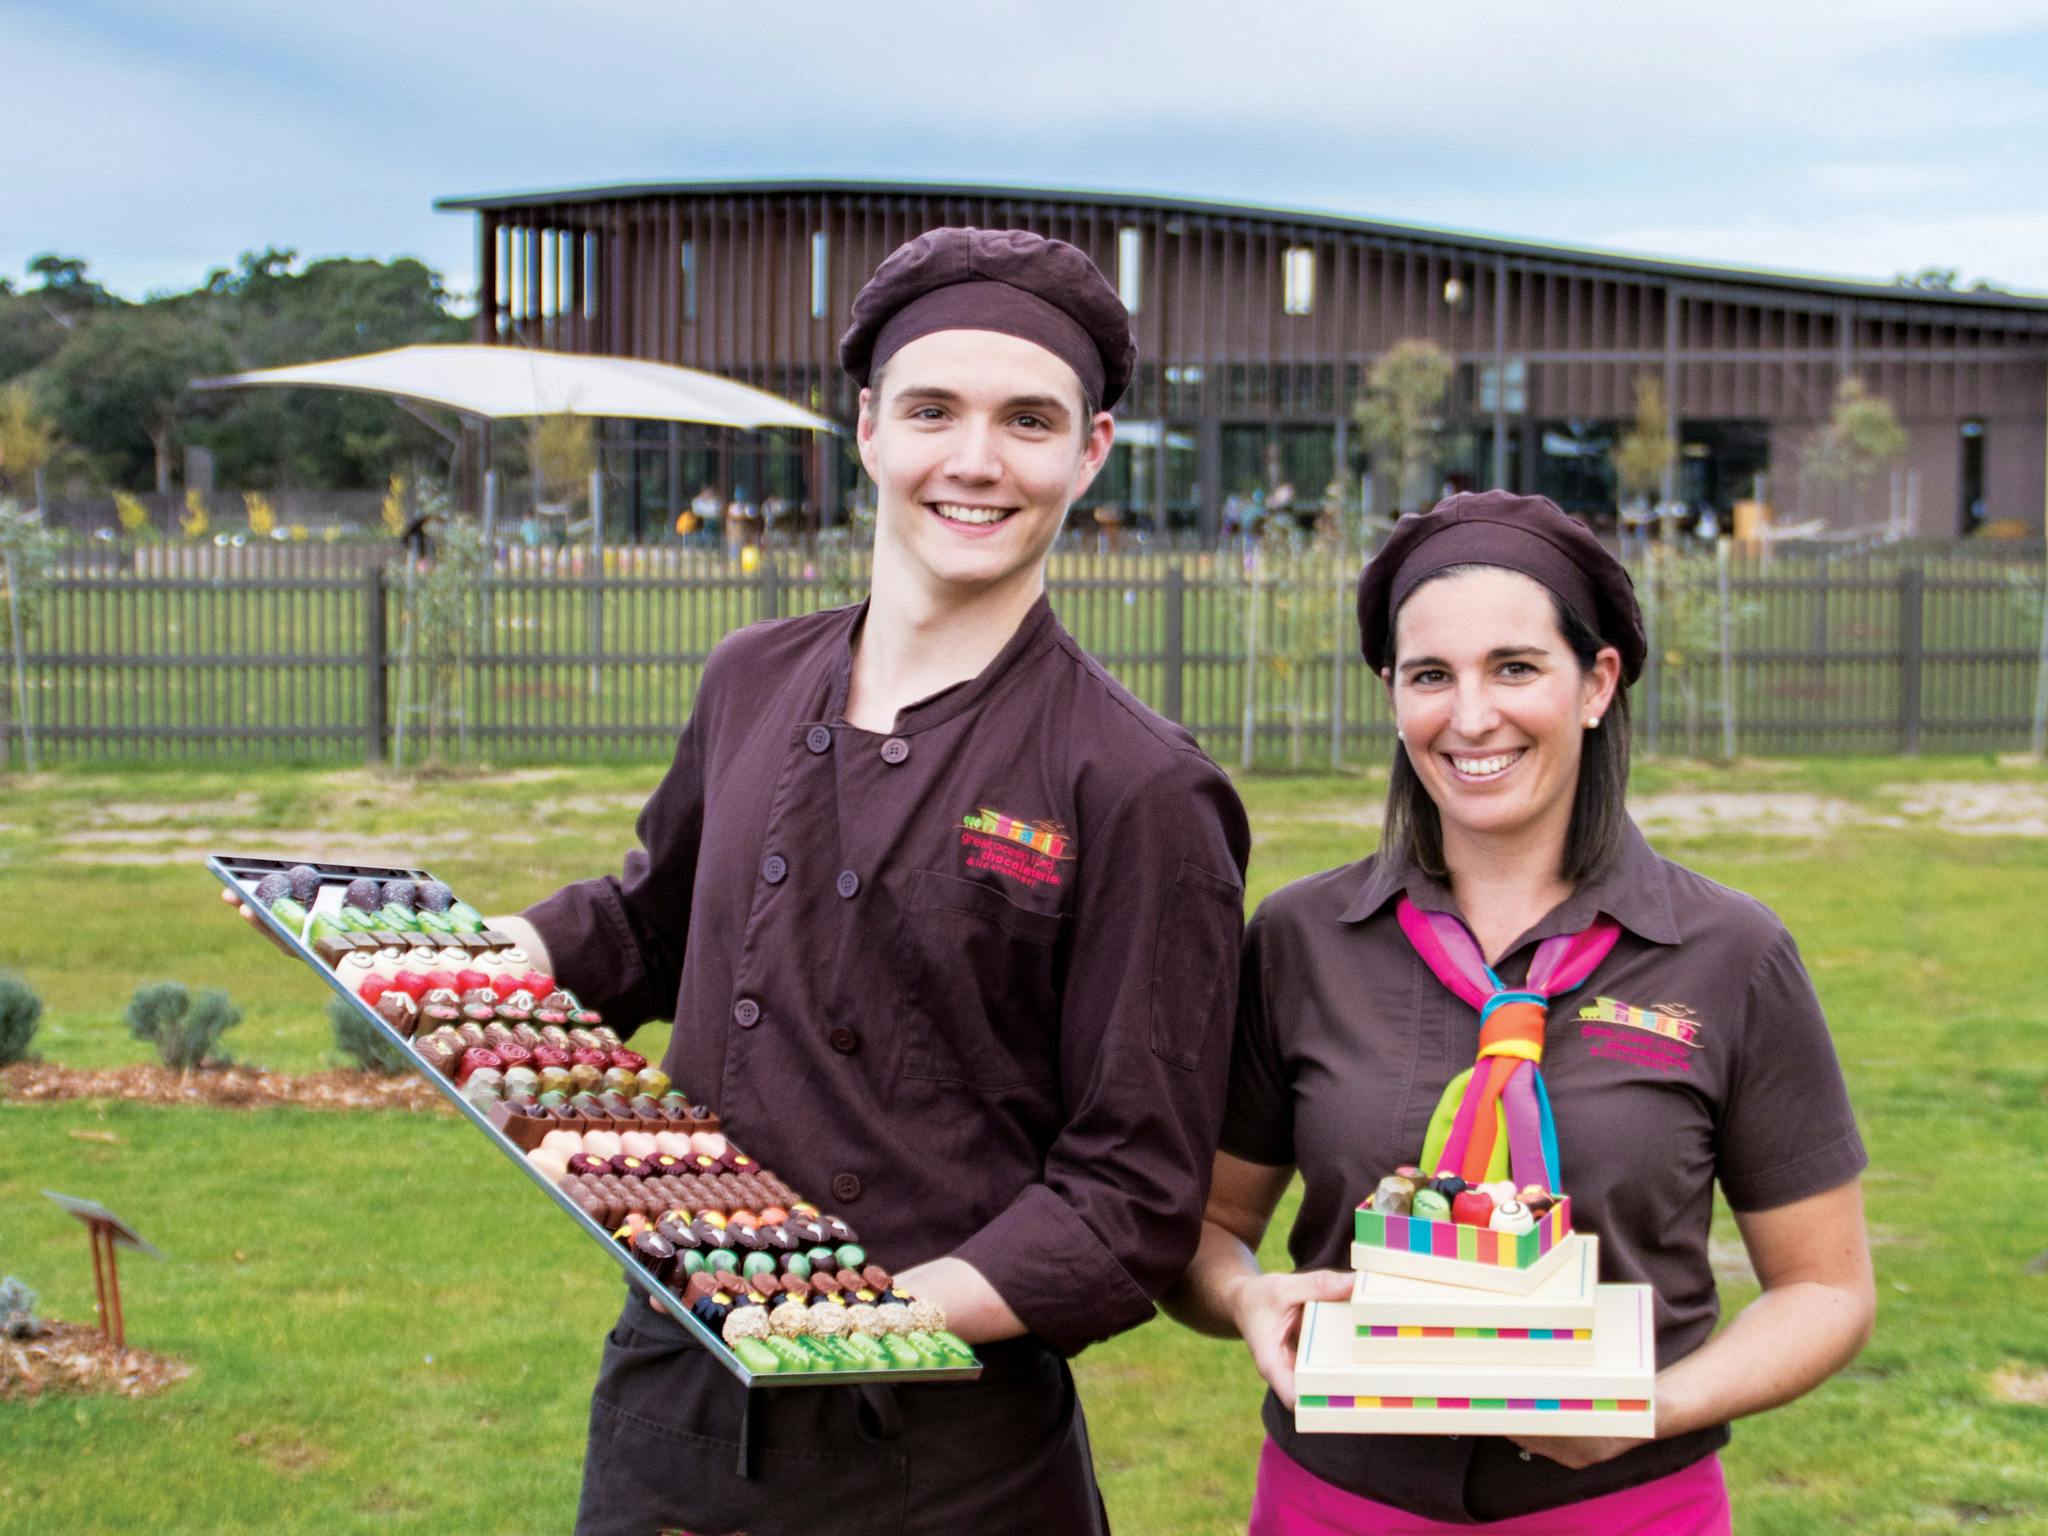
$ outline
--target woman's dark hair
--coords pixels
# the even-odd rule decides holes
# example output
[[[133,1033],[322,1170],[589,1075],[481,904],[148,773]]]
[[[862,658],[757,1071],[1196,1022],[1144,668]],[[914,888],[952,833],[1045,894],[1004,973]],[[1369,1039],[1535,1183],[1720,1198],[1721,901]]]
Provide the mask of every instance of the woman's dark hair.
[[[1575,886],[1603,874],[1618,856],[1627,822],[1625,799],[1629,771],[1630,737],[1629,694],[1621,684],[1597,727],[1585,731],[1571,819],[1562,855],[1560,876]],[[1383,826],[1383,848],[1403,848],[1421,871],[1440,881],[1448,879],[1439,811],[1408,759],[1405,748],[1396,741]],[[1608,644],[1554,594],[1549,593],[1560,633],[1583,671],[1591,669],[1600,650]],[[1461,564],[1430,574],[1416,588],[1428,582],[1486,567]],[[1396,655],[1391,619],[1385,654]]]

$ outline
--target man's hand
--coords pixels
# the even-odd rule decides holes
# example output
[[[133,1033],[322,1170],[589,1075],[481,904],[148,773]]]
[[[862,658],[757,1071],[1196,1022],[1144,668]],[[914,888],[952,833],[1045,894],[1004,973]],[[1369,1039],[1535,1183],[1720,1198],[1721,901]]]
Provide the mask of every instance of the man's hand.
[[[273,944],[282,953],[294,959],[300,958],[258,915],[252,906],[245,901],[240,891],[234,888],[222,887],[221,900],[238,910],[242,919]]]
[[[1251,1354],[1256,1368],[1290,1411],[1296,1406],[1295,1359],[1304,1306],[1311,1301],[1343,1301],[1351,1296],[1356,1277],[1349,1272],[1322,1270],[1296,1273],[1267,1273],[1248,1276],[1234,1286],[1230,1308],[1232,1320]]]

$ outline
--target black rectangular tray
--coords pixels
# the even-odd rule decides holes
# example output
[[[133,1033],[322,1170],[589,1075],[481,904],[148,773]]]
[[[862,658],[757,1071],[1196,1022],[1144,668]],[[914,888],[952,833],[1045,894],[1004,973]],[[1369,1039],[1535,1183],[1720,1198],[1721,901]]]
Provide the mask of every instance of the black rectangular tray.
[[[750,1370],[718,1335],[690,1312],[680,1297],[659,1282],[627,1250],[527,1160],[523,1151],[460,1093],[453,1082],[434,1069],[413,1050],[410,1043],[364,1002],[291,930],[252,897],[254,885],[266,875],[306,864],[319,872],[323,888],[314,905],[324,909],[347,882],[359,878],[424,881],[436,878],[427,870],[327,862],[312,858],[284,858],[216,853],[207,858],[207,867],[224,885],[238,892],[260,921],[366,1021],[402,1050],[408,1062],[442,1093],[461,1114],[536,1185],[627,1274],[629,1282],[650,1295],[661,1297],[670,1315],[748,1388],[831,1385],[871,1382],[898,1383],[973,1381],[981,1374],[981,1366],[757,1373]]]

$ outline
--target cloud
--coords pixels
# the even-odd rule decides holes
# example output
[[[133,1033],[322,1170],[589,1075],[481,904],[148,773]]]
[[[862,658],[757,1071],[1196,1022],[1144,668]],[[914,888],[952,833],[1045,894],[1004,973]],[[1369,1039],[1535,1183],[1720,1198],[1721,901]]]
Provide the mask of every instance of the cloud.
[[[419,254],[470,282],[471,223],[429,211],[437,194],[715,176],[843,176],[1103,186],[1316,207],[1546,239],[1644,231],[1648,248],[1703,255],[1687,242],[1756,241],[1715,258],[1789,267],[1920,243],[1938,260],[2048,288],[2048,256],[2016,252],[2002,207],[2047,201],[2048,73],[2018,63],[2048,49],[2048,2],[1989,0],[1952,13],[1905,0],[1865,0],[1846,22],[1836,8],[1729,0],[1712,11],[1588,0],[1570,9],[1486,0],[1452,13],[1369,0],[1300,0],[1274,8],[1211,0],[1013,0],[1002,8],[914,3],[861,7],[792,0],[768,7],[671,0],[376,0],[304,8],[254,0],[69,0],[64,8],[0,0],[12,89],[0,102],[0,141],[38,146],[12,165],[0,271],[51,247],[83,253],[119,287],[192,281],[252,245]],[[1889,269],[1889,256],[1848,260],[1847,270]]]
[[[1982,280],[2020,291],[2048,294],[2048,212],[2027,211],[1962,218],[1874,217],[1830,220],[1823,224],[1750,220],[1710,223],[1622,226],[1589,237],[1599,247],[1809,273],[1886,281],[1899,272],[1916,272],[1925,267],[1960,268],[1964,283]],[[1768,260],[1757,259],[1758,251],[1771,252]]]

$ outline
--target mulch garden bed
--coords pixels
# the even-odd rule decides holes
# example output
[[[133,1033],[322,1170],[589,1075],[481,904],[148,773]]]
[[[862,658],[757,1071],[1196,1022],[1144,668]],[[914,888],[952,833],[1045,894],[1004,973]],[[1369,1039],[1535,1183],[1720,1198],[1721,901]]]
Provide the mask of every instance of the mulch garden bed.
[[[0,1401],[30,1401],[48,1392],[72,1395],[111,1395],[141,1397],[157,1393],[192,1374],[192,1367],[177,1360],[138,1349],[118,1349],[94,1327],[51,1321],[41,1324],[37,1335],[23,1340],[0,1336]]]
[[[257,1108],[285,1105],[338,1110],[386,1109],[454,1113],[438,1090],[415,1075],[381,1076],[365,1072],[339,1070],[293,1075],[240,1067],[212,1068],[182,1072],[158,1065],[138,1064],[99,1069],[80,1069],[52,1063],[19,1063],[0,1070],[0,1102],[28,1103],[86,1099],[116,1099],[166,1105]]]

